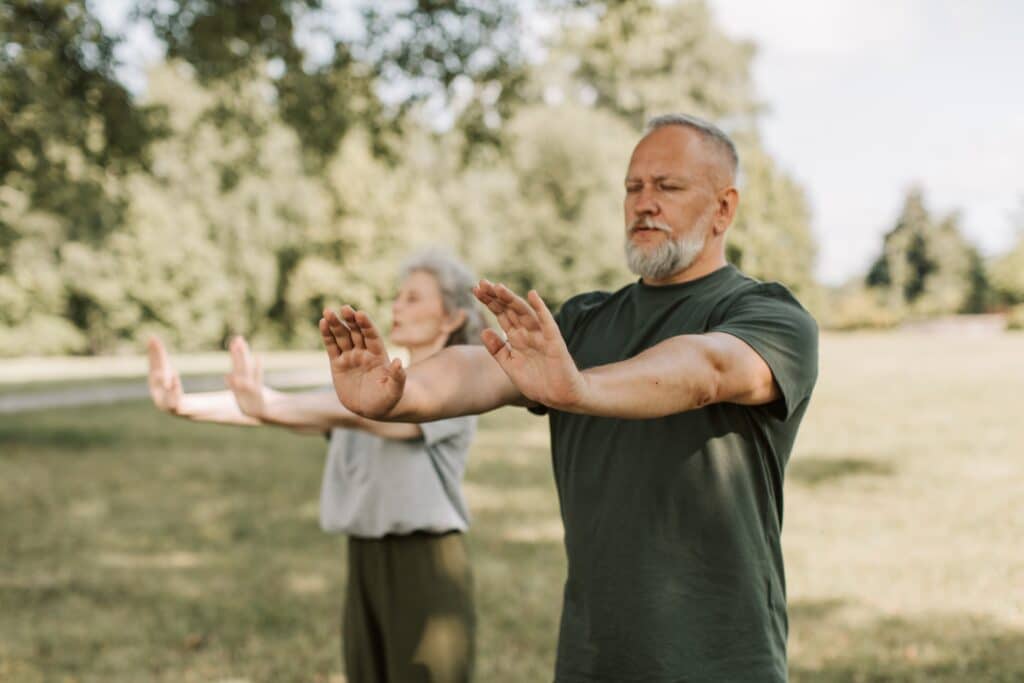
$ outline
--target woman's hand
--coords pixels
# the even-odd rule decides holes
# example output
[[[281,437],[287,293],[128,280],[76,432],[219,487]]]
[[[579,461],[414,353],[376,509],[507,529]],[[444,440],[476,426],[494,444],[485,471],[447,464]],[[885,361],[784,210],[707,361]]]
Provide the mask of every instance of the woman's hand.
[[[183,392],[180,377],[171,365],[165,347],[157,336],[151,336],[147,344],[149,368],[148,381],[148,386],[151,398],[154,404],[159,410],[172,414],[177,414],[183,397]]]
[[[239,408],[243,413],[251,417],[262,419],[266,413],[266,389],[263,383],[262,363],[258,357],[253,356],[244,338],[239,336],[233,339],[230,344],[230,352],[232,363],[231,373],[225,377],[226,383],[233,393]]]

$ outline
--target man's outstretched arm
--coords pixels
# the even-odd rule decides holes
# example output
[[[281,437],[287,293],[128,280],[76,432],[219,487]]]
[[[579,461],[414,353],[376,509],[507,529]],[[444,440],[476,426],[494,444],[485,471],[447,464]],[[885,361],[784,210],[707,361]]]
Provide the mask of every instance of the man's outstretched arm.
[[[454,346],[445,348],[433,356],[404,370],[397,359],[390,359],[376,328],[366,314],[345,306],[338,314],[326,310],[319,324],[322,339],[329,358],[333,384],[339,399],[345,407],[357,414],[375,420],[407,422],[426,422],[462,415],[483,413],[504,405],[526,403],[522,394],[482,346]]]
[[[627,360],[589,369],[582,373],[587,389],[583,399],[572,412],[626,418],[654,418],[725,402],[746,405],[758,405],[770,403],[781,397],[770,368],[759,354],[738,338],[724,332],[672,337]]]
[[[483,281],[473,290],[478,299],[494,313],[507,335],[507,341],[492,333],[484,338],[488,349],[505,373],[527,399],[561,411],[606,417],[631,418],[654,418],[695,409],[714,403],[729,402],[747,405],[765,404],[777,400],[780,394],[767,363],[746,343],[728,334],[716,333],[672,337],[629,359],[580,371],[572,360],[555,320],[537,293],[531,291],[525,301],[503,286]]]

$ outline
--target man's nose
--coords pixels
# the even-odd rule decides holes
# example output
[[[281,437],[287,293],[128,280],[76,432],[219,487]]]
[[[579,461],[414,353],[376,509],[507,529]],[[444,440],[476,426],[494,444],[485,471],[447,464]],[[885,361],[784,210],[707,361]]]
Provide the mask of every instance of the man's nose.
[[[648,188],[645,188],[640,190],[634,205],[634,210],[637,215],[658,215],[660,208],[652,190]]]

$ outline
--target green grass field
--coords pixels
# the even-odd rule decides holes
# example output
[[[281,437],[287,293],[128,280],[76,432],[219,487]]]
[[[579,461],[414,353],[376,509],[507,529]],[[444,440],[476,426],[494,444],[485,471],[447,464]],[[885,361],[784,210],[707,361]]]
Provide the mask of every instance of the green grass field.
[[[339,616],[344,575],[344,541],[319,532],[316,513],[324,441],[279,431],[194,425],[158,414],[144,402],[0,417],[0,681],[296,681],[341,682]],[[1024,335],[966,339],[903,335],[850,335],[824,338],[821,379],[787,475],[784,532],[790,603],[790,664],[793,681],[1024,681]],[[471,538],[480,619],[478,681],[516,683],[551,680],[564,560],[544,422],[517,409],[484,416],[466,484],[475,519]]]

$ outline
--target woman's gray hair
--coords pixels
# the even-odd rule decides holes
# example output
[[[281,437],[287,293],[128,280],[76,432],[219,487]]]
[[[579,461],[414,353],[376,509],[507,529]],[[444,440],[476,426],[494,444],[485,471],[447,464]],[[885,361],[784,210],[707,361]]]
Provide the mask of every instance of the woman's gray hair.
[[[421,271],[432,275],[438,284],[441,292],[445,312],[449,314],[461,311],[465,313],[465,322],[448,336],[445,346],[464,344],[480,344],[480,334],[487,326],[481,307],[471,290],[479,282],[469,267],[446,251],[436,248],[429,248],[414,253],[404,261],[400,269],[400,277],[403,281],[413,272]]]

